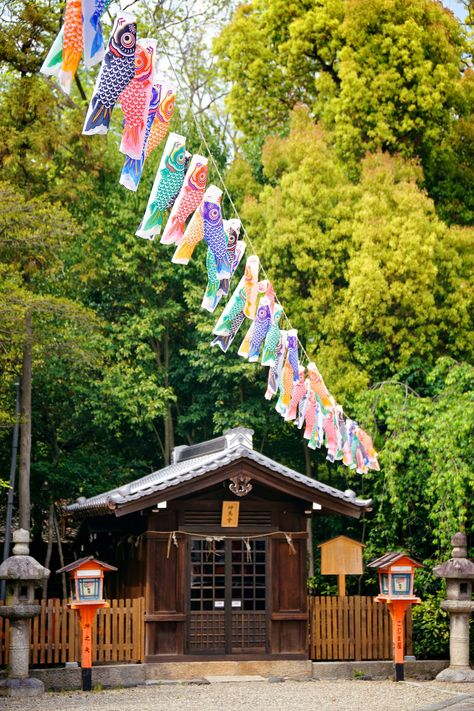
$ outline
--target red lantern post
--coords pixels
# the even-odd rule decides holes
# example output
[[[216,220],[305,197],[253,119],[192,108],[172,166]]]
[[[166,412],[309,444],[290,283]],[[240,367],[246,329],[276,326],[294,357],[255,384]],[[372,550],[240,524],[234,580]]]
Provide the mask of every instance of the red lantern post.
[[[92,687],[92,627],[96,612],[99,608],[107,608],[110,604],[103,598],[103,587],[104,571],[117,571],[116,567],[97,560],[90,556],[74,562],[60,569],[57,573],[67,572],[71,574],[71,601],[68,606],[78,611],[80,624],[82,632],[82,654],[81,658],[82,676],[82,691],[90,691]]]
[[[394,653],[395,673],[395,681],[404,681],[404,621],[407,608],[411,605],[421,603],[420,599],[414,595],[413,589],[415,569],[423,567],[420,563],[402,552],[391,552],[371,562],[367,566],[378,570],[380,593],[376,598],[376,602],[387,602],[392,624],[392,636]]]

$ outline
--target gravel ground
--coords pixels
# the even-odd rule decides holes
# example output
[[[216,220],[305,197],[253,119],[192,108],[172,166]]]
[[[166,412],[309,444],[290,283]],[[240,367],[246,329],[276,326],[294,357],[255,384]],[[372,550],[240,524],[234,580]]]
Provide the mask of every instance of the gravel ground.
[[[433,711],[440,709],[474,711],[474,684],[461,685],[427,682],[356,681],[287,681],[283,683],[270,683],[266,682],[244,683],[215,683],[208,685],[158,685],[84,693],[80,692],[47,693],[39,699],[12,700],[0,699],[0,709],[7,711],[90,711],[173,711],[380,711]]]

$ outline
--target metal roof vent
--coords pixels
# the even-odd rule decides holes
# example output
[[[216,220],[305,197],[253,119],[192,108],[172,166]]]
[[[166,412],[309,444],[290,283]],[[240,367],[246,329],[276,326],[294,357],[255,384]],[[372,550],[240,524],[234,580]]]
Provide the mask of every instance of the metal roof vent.
[[[176,464],[180,462],[209,455],[226,449],[226,437],[220,437],[202,443],[189,446],[184,445],[173,448],[172,459],[172,463]]]

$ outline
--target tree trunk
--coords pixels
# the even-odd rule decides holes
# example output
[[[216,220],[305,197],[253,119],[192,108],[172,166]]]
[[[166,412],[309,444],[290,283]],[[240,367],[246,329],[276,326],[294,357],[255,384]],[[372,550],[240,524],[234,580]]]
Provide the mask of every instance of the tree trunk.
[[[313,474],[312,467],[311,455],[308,447],[306,441],[303,442],[303,443],[305,462],[305,475],[312,478]]]
[[[171,454],[174,447],[174,431],[171,407],[172,405],[168,404],[163,419],[164,436],[162,440],[155,425],[153,425],[164,459],[165,465],[169,465],[171,461]],[[165,387],[169,388],[169,366],[170,360],[169,337],[168,330],[165,330],[161,343],[152,338],[151,342],[151,346],[154,352],[157,365],[159,369],[163,369],[163,382]]]
[[[62,545],[60,532],[57,517],[55,508],[53,509],[54,525],[58,548],[59,559],[61,568],[64,567],[64,558]],[[61,575],[62,583],[62,590],[63,600],[67,599],[67,588],[66,573],[63,572]]]
[[[48,537],[47,548],[44,567],[48,570],[50,564],[52,552],[53,540],[54,518],[54,503],[52,502],[49,509],[48,524]],[[47,595],[48,580],[46,577],[43,584],[42,594],[42,598],[46,601]]]
[[[21,382],[21,417],[20,440],[19,483],[18,489],[19,503],[19,526],[30,532],[30,476],[31,454],[31,402],[32,380],[32,313],[28,311],[25,318],[25,343],[23,353],[22,375]]]
[[[172,413],[171,408],[171,404],[168,404],[166,408],[166,413],[164,419],[164,432],[165,464],[169,465],[171,461],[171,454],[174,447],[174,433]],[[169,371],[170,359],[169,336],[167,329],[164,334],[163,343],[164,368],[165,372],[165,387],[169,388]]]

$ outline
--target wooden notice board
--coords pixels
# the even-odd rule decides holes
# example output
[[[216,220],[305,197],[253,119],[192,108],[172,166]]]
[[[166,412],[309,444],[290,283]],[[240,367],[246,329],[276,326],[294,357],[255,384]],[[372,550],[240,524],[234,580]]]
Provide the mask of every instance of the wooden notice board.
[[[238,527],[240,501],[224,501],[222,506],[221,527]]]
[[[363,567],[362,552],[365,545],[346,536],[341,535],[319,545],[321,553],[321,574],[326,575],[338,575],[338,587],[340,596],[345,596],[346,592],[345,583],[345,575],[359,575],[363,573]]]

